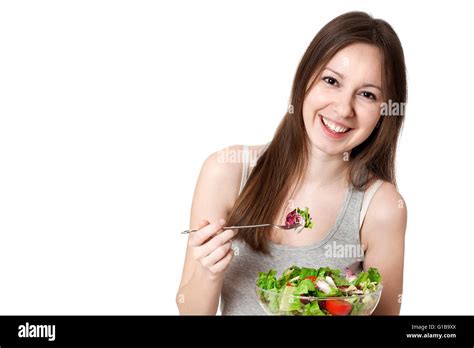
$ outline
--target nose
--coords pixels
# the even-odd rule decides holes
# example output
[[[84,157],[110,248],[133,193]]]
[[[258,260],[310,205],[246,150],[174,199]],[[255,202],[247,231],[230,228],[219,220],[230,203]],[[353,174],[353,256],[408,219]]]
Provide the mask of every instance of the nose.
[[[334,114],[341,118],[352,117],[354,116],[354,111],[352,103],[353,100],[352,95],[348,94],[341,94],[339,95],[338,95],[336,100],[334,100],[333,105],[333,110]]]

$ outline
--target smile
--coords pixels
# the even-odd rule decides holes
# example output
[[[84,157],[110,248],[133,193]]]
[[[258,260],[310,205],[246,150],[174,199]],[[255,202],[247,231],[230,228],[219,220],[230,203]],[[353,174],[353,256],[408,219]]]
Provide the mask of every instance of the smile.
[[[350,128],[344,127],[336,124],[330,120],[326,119],[325,117],[321,116],[323,122],[326,127],[330,130],[336,133],[345,133],[352,129]]]
[[[320,121],[323,132],[324,133],[329,137],[333,139],[341,139],[346,137],[353,129],[354,128],[350,128],[339,125],[321,115],[318,115],[318,118],[322,121]]]

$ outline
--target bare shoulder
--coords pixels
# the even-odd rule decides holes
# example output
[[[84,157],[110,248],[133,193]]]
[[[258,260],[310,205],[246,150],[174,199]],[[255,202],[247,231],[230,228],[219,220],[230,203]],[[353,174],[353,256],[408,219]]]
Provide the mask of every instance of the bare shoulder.
[[[398,190],[392,183],[384,181],[373,197],[368,208],[364,224],[363,232],[365,232],[367,239],[373,240],[382,235],[378,232],[383,229],[385,232],[383,237],[387,237],[387,233],[399,234],[399,237],[404,236],[406,227],[407,217],[407,207],[404,199]]]
[[[220,190],[229,191],[235,191],[238,183],[241,177],[242,169],[241,157],[242,149],[242,145],[233,145],[218,150],[208,156],[204,162],[201,172],[201,176],[204,176],[209,183]]]
[[[209,155],[204,162],[203,167],[203,171],[205,171],[214,179],[225,179],[237,175],[242,168],[242,164],[240,160],[242,151],[242,145],[233,145],[218,150]]]
[[[212,170],[218,173],[221,171],[226,172],[231,172],[228,174],[241,174],[242,170],[243,160],[243,145],[231,145],[215,152],[208,156],[205,162],[206,167],[212,168]],[[265,144],[261,145],[252,145],[248,146],[249,150],[250,160],[259,158],[265,148]]]
[[[205,160],[202,167],[200,175],[200,180],[204,189],[215,194],[218,194],[221,199],[225,201],[228,209],[233,206],[239,192],[243,168],[243,145],[232,145],[218,150],[208,156]],[[255,156],[259,156],[265,145],[256,145],[254,146],[249,146],[251,160]]]
[[[384,181],[374,196],[371,203],[372,209],[370,209],[371,217],[377,221],[394,223],[401,220],[406,220],[407,210],[405,200],[397,189],[392,183]]]

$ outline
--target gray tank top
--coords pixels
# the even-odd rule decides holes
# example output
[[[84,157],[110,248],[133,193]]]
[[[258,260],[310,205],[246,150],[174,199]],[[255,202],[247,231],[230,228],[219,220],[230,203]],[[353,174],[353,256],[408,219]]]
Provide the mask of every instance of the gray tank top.
[[[364,256],[360,240],[360,228],[369,202],[375,192],[382,182],[378,181],[375,185],[371,185],[369,197],[364,197],[364,192],[357,190],[350,184],[345,198],[339,210],[335,223],[323,239],[315,244],[301,247],[285,246],[269,241],[270,255],[264,255],[253,250],[241,240],[233,240],[234,257],[225,275],[221,295],[220,310],[223,315],[266,315],[258,302],[255,290],[255,282],[259,272],[267,272],[271,269],[275,269],[279,277],[283,270],[293,265],[301,267],[329,267],[343,270],[348,266],[356,273],[362,270],[362,264]],[[241,192],[249,175],[248,147],[244,145],[244,156],[243,175],[240,190]],[[365,207],[361,216],[361,209],[364,203]]]

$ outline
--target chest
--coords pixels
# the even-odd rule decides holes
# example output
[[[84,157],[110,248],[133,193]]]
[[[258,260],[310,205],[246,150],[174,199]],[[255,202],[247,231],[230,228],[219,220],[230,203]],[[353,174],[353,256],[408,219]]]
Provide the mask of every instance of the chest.
[[[293,195],[288,195],[278,214],[278,221],[273,223],[284,224],[286,216],[289,212],[298,207],[303,208],[308,207],[313,223],[313,228],[309,229],[307,228],[297,235],[291,231],[279,230],[276,229],[271,233],[270,238],[274,243],[291,246],[304,246],[318,243],[327,235],[334,226],[346,200],[349,188],[345,188],[328,190],[303,190]]]

